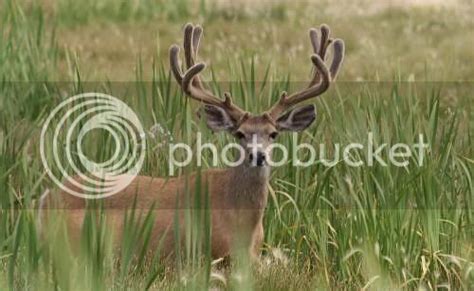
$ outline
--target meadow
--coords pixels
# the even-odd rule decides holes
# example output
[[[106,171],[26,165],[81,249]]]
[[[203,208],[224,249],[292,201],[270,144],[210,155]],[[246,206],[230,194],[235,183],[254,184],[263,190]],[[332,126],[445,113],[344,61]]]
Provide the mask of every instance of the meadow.
[[[3,0],[0,9],[0,289],[108,290],[113,289],[226,289],[247,290],[368,289],[373,290],[404,289],[430,290],[443,288],[472,290],[474,286],[474,187],[473,183],[474,139],[474,49],[474,6],[468,1],[454,1],[457,5],[375,5],[369,1],[265,1],[254,5],[249,1],[178,0],[174,1],[148,0],[133,1],[93,0],[24,1]],[[414,156],[406,167],[379,164],[351,167],[341,162],[329,167],[320,163],[304,168],[286,164],[272,170],[271,189],[264,222],[265,238],[260,265],[237,264],[230,270],[221,270],[198,245],[205,237],[208,220],[190,216],[190,221],[205,221],[204,225],[191,224],[183,256],[172,269],[147,253],[150,218],[138,223],[132,208],[127,218],[128,234],[117,253],[111,246],[106,227],[92,216],[85,223],[80,253],[71,253],[63,236],[42,240],[37,229],[38,197],[55,186],[47,175],[39,153],[40,130],[48,115],[63,99],[84,92],[102,92],[118,97],[133,109],[148,133],[143,175],[166,176],[169,159],[165,144],[171,140],[195,145],[196,132],[203,132],[203,139],[222,146],[233,138],[210,132],[196,116],[196,106],[185,99],[169,73],[168,48],[172,43],[181,43],[183,25],[189,22],[202,24],[205,31],[199,57],[210,65],[203,76],[214,92],[230,91],[236,103],[255,113],[262,111],[278,99],[281,90],[295,90],[308,83],[311,70],[308,29],[327,22],[335,36],[345,40],[346,58],[337,82],[327,93],[316,101],[317,113],[316,123],[297,137],[300,142],[331,145],[355,142],[366,144],[368,132],[373,133],[375,144],[415,143],[421,133],[430,146],[422,166]],[[100,132],[84,141],[85,152],[100,162],[114,154],[110,136]],[[291,135],[280,135],[279,142],[290,146]],[[178,171],[182,174],[199,169],[193,164]],[[367,160],[367,151],[356,151],[355,158]],[[158,124],[166,134],[152,131]],[[381,155],[385,160],[389,154],[384,150]]]

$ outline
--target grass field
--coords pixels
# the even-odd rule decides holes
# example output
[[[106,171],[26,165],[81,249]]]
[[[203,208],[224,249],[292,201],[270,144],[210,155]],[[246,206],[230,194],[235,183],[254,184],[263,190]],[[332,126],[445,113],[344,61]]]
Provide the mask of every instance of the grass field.
[[[0,6],[0,289],[56,289],[60,290],[109,289],[208,289],[212,288],[281,290],[292,289],[421,289],[474,289],[474,187],[473,183],[474,139],[474,36],[473,5],[467,1],[454,1],[456,5],[432,6],[374,5],[369,2],[295,1],[266,1],[255,6],[245,1],[178,0],[167,2],[156,0],[124,1],[102,0],[15,1],[5,0]],[[37,229],[38,196],[54,185],[47,176],[39,154],[40,128],[52,109],[66,98],[82,92],[97,91],[119,97],[133,109],[146,129],[159,125],[169,131],[174,141],[194,143],[196,131],[202,131],[204,139],[223,145],[232,138],[210,133],[194,115],[195,107],[183,97],[169,74],[168,49],[172,43],[181,43],[182,29],[186,22],[201,23],[205,30],[200,57],[210,64],[204,76],[213,89],[230,90],[239,105],[257,114],[273,103],[283,89],[293,90],[306,84],[310,71],[308,29],[327,22],[336,36],[346,41],[346,59],[336,85],[317,102],[317,122],[297,138],[310,144],[367,143],[367,132],[373,132],[375,144],[415,143],[421,133],[430,146],[423,165],[417,165],[414,157],[406,167],[373,165],[350,167],[340,162],[330,168],[319,163],[307,168],[295,168],[290,163],[272,170],[271,192],[265,218],[265,239],[261,266],[238,264],[230,271],[217,270],[210,259],[196,249],[190,228],[190,241],[183,260],[172,270],[145,254],[146,244],[138,243],[147,233],[147,224],[129,228],[129,235],[119,252],[113,251],[107,238],[107,229],[86,220],[81,254],[71,254],[63,237],[46,242],[39,237]],[[164,136],[149,136],[143,175],[166,176],[169,157],[160,145]],[[109,136],[100,134],[84,142],[87,154],[99,160],[106,160],[112,153]],[[281,135],[278,141],[289,146],[292,136]],[[366,161],[368,153],[359,150],[356,157]],[[132,213],[126,223],[135,224]],[[196,170],[194,164],[181,172]]]

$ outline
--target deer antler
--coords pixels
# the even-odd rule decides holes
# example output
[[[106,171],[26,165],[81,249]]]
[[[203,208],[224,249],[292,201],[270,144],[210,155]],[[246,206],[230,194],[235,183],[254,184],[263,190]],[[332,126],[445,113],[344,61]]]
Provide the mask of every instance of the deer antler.
[[[221,99],[206,89],[205,89],[199,76],[199,73],[207,66],[203,63],[199,63],[195,64],[195,59],[197,56],[199,45],[203,30],[200,26],[194,26],[190,23],[185,26],[184,33],[184,40],[183,44],[185,56],[186,70],[184,74],[181,71],[178,58],[180,48],[176,45],[172,45],[170,49],[170,63],[172,72],[176,80],[186,94],[193,99],[206,104],[217,106],[225,110],[234,121],[238,122],[249,113],[247,113],[237,106],[233,104],[231,97],[229,93],[224,93],[224,100]]]
[[[288,96],[286,92],[283,92],[278,102],[269,110],[267,112],[273,119],[277,119],[280,114],[299,103],[318,96],[324,93],[329,88],[331,81],[334,81],[343,61],[344,55],[344,42],[338,38],[334,40],[329,37],[330,33],[330,28],[324,24],[320,28],[321,39],[318,41],[318,33],[316,29],[310,29],[310,38],[314,53],[311,57],[311,61],[315,67],[315,71],[308,87],[305,89]],[[327,49],[330,44],[332,44],[334,51],[333,61],[329,69],[324,62],[325,60]]]

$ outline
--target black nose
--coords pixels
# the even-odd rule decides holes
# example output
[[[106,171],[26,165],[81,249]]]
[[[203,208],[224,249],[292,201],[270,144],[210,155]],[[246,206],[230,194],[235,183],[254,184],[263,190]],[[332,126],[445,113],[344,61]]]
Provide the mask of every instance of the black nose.
[[[249,156],[250,161],[255,165],[259,166],[263,166],[265,162],[265,154],[261,152],[257,152],[256,155],[256,159],[254,159],[254,155],[251,153]]]

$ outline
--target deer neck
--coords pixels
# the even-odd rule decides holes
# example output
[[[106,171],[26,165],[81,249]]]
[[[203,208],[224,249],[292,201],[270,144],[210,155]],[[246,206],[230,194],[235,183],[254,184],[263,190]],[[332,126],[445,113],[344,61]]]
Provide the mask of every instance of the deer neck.
[[[261,209],[265,208],[267,201],[268,184],[270,175],[270,169],[268,166],[260,167],[253,167],[246,165],[241,165],[229,169],[229,195],[233,203],[243,208],[254,209]]]

